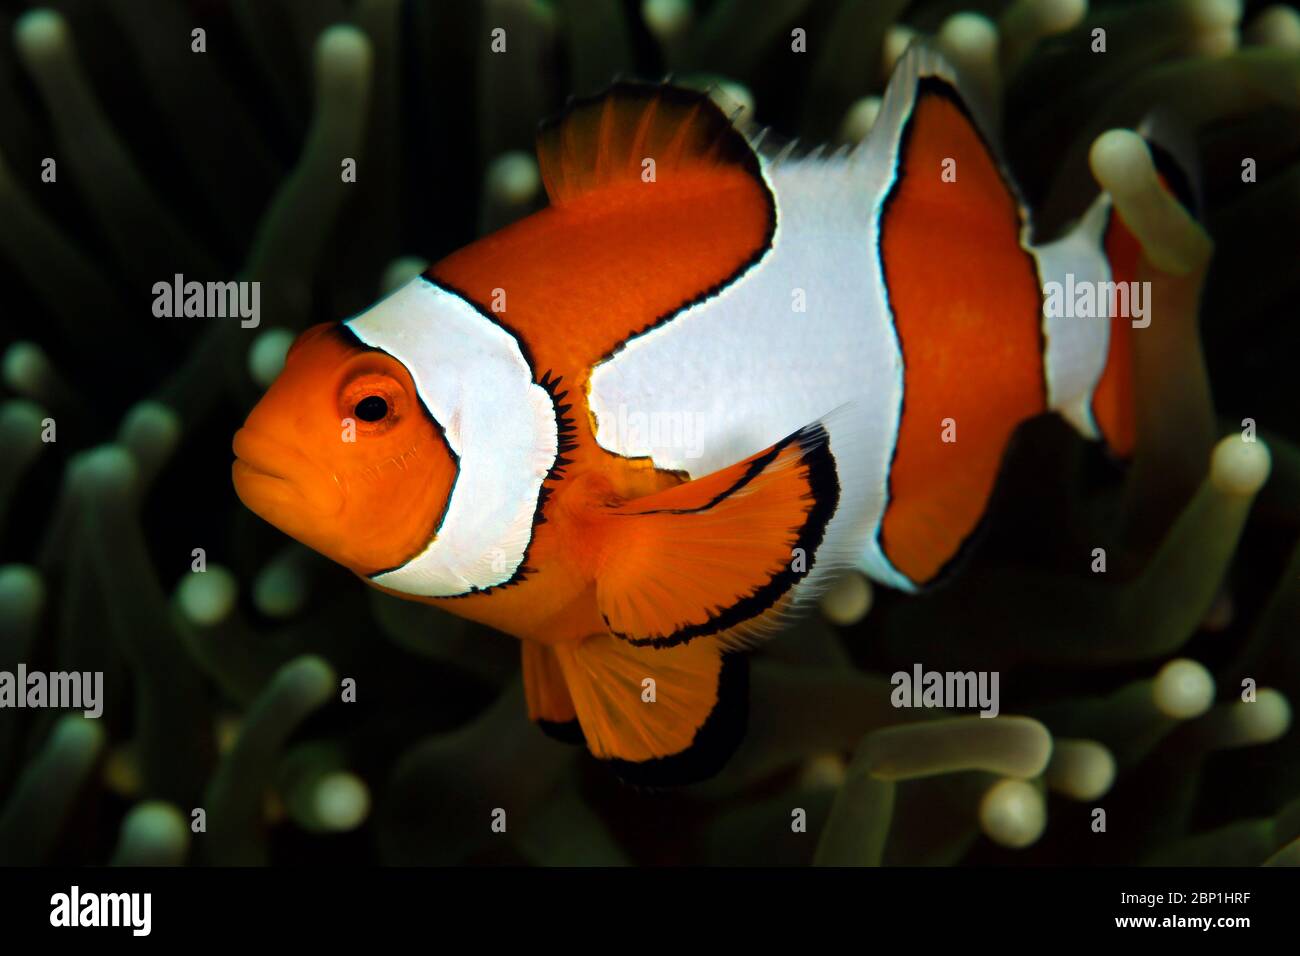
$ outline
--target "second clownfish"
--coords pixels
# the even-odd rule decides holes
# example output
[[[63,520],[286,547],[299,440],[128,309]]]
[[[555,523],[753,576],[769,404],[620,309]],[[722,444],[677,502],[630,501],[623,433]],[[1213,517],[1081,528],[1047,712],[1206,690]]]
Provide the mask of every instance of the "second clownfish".
[[[303,332],[277,379],[234,438],[236,491],[251,511],[385,591],[436,605],[520,638],[529,715],[555,734],[576,736],[627,779],[652,784],[698,779],[715,771],[740,740],[747,704],[745,649],[838,573],[856,566],[878,582],[912,592],[941,576],[981,521],[1010,435],[1023,420],[1051,410],[1123,456],[1134,442],[1129,323],[1047,316],[1043,284],[1066,279],[1127,281],[1133,277],[1138,247],[1102,195],[1065,239],[1031,247],[1025,211],[947,63],[919,43],[899,63],[868,141],[844,156],[770,159],[703,94],[672,87],[620,83],[599,97],[577,101],[539,132],[538,156],[550,206],[458,251],[351,320]],[[954,419],[960,440],[943,441],[943,420]]]

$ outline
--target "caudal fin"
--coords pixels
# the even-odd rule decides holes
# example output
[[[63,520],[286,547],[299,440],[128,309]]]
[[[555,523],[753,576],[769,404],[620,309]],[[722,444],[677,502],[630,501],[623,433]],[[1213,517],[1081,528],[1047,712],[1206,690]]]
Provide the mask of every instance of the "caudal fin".
[[[1152,307],[1147,290],[1137,279],[1141,248],[1137,239],[1114,209],[1109,194],[1102,193],[1070,232],[1058,240],[1034,249],[1044,285],[1045,368],[1049,405],[1086,437],[1103,441],[1114,456],[1125,459],[1132,454],[1136,439],[1136,399],[1133,381],[1133,335],[1150,324]],[[1146,139],[1163,185],[1195,215],[1199,192],[1190,150],[1179,141],[1176,133],[1150,121],[1139,130]]]

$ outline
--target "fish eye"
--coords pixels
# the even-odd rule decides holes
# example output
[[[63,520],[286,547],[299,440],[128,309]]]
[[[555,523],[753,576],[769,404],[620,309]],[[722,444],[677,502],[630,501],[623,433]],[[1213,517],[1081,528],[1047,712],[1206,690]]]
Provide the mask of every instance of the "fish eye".
[[[382,434],[395,427],[403,416],[406,405],[402,386],[399,381],[385,372],[375,370],[371,367],[363,367],[341,388],[338,398],[339,417],[353,419],[368,435]]]
[[[389,410],[388,403],[384,397],[372,394],[368,395],[357,402],[354,411],[355,416],[358,420],[371,423],[380,421],[387,417]]]

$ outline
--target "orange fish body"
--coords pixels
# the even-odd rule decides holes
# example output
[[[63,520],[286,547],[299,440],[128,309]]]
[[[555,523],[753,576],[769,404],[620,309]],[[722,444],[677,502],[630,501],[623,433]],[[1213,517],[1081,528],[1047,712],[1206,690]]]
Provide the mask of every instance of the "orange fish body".
[[[1024,212],[943,60],[919,44],[901,61],[870,139],[851,156],[774,160],[760,154],[701,93],[625,84],[574,106],[539,134],[539,159],[551,206],[451,255],[356,318],[303,333],[276,381],[235,438],[234,484],[242,500],[262,517],[386,591],[436,605],[521,638],[529,716],[554,732],[574,733],[629,780],[651,783],[690,781],[714,772],[740,739],[747,703],[743,650],[840,571],[854,566],[890,586],[913,591],[938,577],[979,524],[1009,436],[1022,420],[1052,409],[1123,454],[1133,439],[1123,326],[1046,315],[1043,284],[1057,277],[1112,278],[1106,247],[1120,247],[1102,196],[1072,235],[1053,246],[1029,247]]]

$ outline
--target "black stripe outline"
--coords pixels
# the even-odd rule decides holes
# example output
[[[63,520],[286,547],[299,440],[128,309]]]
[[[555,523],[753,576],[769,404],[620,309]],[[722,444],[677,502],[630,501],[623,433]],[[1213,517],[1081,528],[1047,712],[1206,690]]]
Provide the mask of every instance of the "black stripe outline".
[[[578,720],[575,718],[567,721],[552,721],[544,719],[539,719],[533,722],[549,737],[560,742],[575,745],[586,745],[586,740]]]

